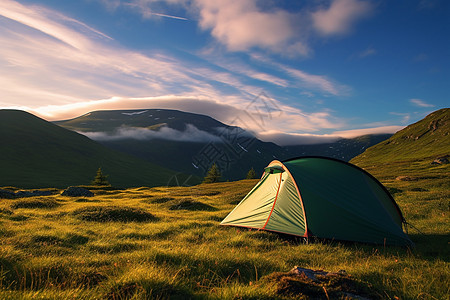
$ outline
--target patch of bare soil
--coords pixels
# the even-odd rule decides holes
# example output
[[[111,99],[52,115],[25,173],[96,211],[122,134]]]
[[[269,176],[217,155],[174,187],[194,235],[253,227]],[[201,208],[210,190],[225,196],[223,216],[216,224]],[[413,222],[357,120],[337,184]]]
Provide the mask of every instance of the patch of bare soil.
[[[327,272],[320,270],[314,270],[301,268],[296,266],[290,272],[276,272],[266,276],[264,279],[272,282],[276,282],[276,293],[281,296],[295,297],[297,299],[353,299],[357,300],[374,299],[382,299],[381,295],[376,292],[369,284],[356,279],[342,270],[338,272]]]

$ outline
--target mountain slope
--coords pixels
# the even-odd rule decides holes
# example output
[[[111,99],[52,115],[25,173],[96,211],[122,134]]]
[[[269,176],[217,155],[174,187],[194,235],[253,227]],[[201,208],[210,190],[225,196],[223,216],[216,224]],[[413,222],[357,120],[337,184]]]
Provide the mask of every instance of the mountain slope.
[[[362,153],[366,149],[378,143],[388,139],[393,134],[371,134],[349,139],[345,138],[340,139],[334,142],[308,145],[303,145],[285,146],[289,154],[296,156],[308,156],[312,155],[329,157],[347,161]]]
[[[11,110],[0,110],[0,138],[2,142],[0,146],[0,186],[10,185],[20,187],[65,187],[69,185],[89,184],[95,175],[96,170],[101,166],[104,173],[109,175],[108,179],[113,186],[124,187],[145,185],[149,186],[166,185],[174,172],[128,155],[109,149],[91,140],[84,136],[51,123],[23,111]]]
[[[445,157],[450,155],[450,109],[446,108],[434,112],[430,114],[423,119],[413,124],[408,126],[395,134],[387,140],[369,148],[365,152],[350,161],[382,177],[400,175],[439,176],[450,172],[450,164],[431,164],[436,158]]]
[[[248,132],[238,127],[224,124],[208,116],[174,110],[154,109],[146,110],[130,110],[98,111],[92,112],[74,119],[55,122],[55,124],[80,132],[110,148],[130,154],[153,163],[159,164],[178,171],[203,176],[213,162],[217,162],[223,174],[222,180],[235,180],[245,178],[247,172],[253,167],[260,173],[267,164],[275,158],[284,158],[285,149],[275,144],[261,141]]]
[[[281,147],[273,143],[261,141],[250,133],[236,126],[229,126],[208,116],[174,110],[155,109],[129,110],[95,111],[73,119],[55,122],[55,124],[80,132],[108,147],[178,171],[204,176],[206,171],[214,161],[218,163],[223,175],[223,180],[235,180],[244,178],[250,168],[254,168],[259,175],[272,159],[286,159],[299,156],[312,155],[319,155],[348,160],[359,154],[368,147],[388,138],[391,135],[371,135],[353,139],[341,139],[333,143],[310,145],[304,145]]]
[[[222,128],[228,126],[208,116],[197,114],[184,112],[176,110],[158,109],[148,109],[146,110],[130,110],[94,111],[73,119],[53,122],[56,124],[72,130],[86,132],[112,132],[122,127],[128,127],[145,128],[155,126],[154,130],[161,126],[166,126],[179,131],[186,130],[186,124],[193,124],[197,129],[208,132],[214,132],[216,128]]]

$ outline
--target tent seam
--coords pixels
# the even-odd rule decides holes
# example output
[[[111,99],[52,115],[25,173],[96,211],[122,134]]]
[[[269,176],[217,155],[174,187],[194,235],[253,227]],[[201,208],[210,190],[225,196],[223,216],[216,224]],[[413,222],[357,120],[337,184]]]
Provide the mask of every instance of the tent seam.
[[[304,237],[309,237],[307,222],[305,208],[304,209],[303,199],[298,187],[297,183],[295,179],[292,175],[289,170],[284,164],[285,163],[281,163],[284,169],[292,179],[295,186],[296,190],[298,194],[299,199],[301,206],[303,214],[305,230]]]
[[[282,178],[282,173],[280,173],[280,180],[277,191],[276,197],[275,197],[273,205],[268,217],[264,225],[261,229],[264,230],[269,221],[272,214],[278,198],[279,192],[281,186]]]

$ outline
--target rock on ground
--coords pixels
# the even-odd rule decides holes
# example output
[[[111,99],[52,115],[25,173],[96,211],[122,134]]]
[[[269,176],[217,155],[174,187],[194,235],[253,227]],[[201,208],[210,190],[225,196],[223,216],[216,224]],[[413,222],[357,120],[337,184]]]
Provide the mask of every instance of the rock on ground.
[[[94,193],[89,190],[85,188],[79,187],[69,187],[61,193],[62,196],[77,197],[93,197],[94,195]]]

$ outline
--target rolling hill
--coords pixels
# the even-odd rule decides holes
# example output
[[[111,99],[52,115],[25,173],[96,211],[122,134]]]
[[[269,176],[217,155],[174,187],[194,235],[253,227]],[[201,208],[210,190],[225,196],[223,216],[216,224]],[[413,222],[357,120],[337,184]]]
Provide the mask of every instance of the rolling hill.
[[[1,142],[0,151],[0,186],[13,186],[25,188],[50,187],[66,187],[70,185],[89,184],[94,177],[97,169],[101,167],[104,173],[109,175],[108,179],[112,185],[118,187],[149,186],[166,185],[175,172],[155,165],[148,162],[105,147],[80,134],[63,128],[25,112],[16,110],[0,110],[0,138]]]
[[[347,160],[361,153],[368,147],[388,138],[391,135],[371,135],[353,139],[342,139],[333,143],[282,147],[270,142],[263,142],[250,133],[238,127],[224,124],[208,116],[173,110],[156,109],[132,110],[97,111],[69,120],[55,122],[55,124],[80,132],[97,141],[105,146],[178,171],[203,176],[214,160],[221,168],[224,180],[235,180],[244,178],[249,169],[253,167],[259,175],[267,164],[274,159],[285,159],[298,156],[311,155],[322,155]]]
[[[449,176],[450,172],[450,164],[444,162],[450,159],[450,108],[445,108],[434,112],[417,122],[408,126],[395,134],[390,138],[380,143],[369,148],[363,153],[351,160],[351,162],[360,166],[382,178],[397,176],[432,177],[435,176]],[[438,158],[441,162],[436,161]]]

